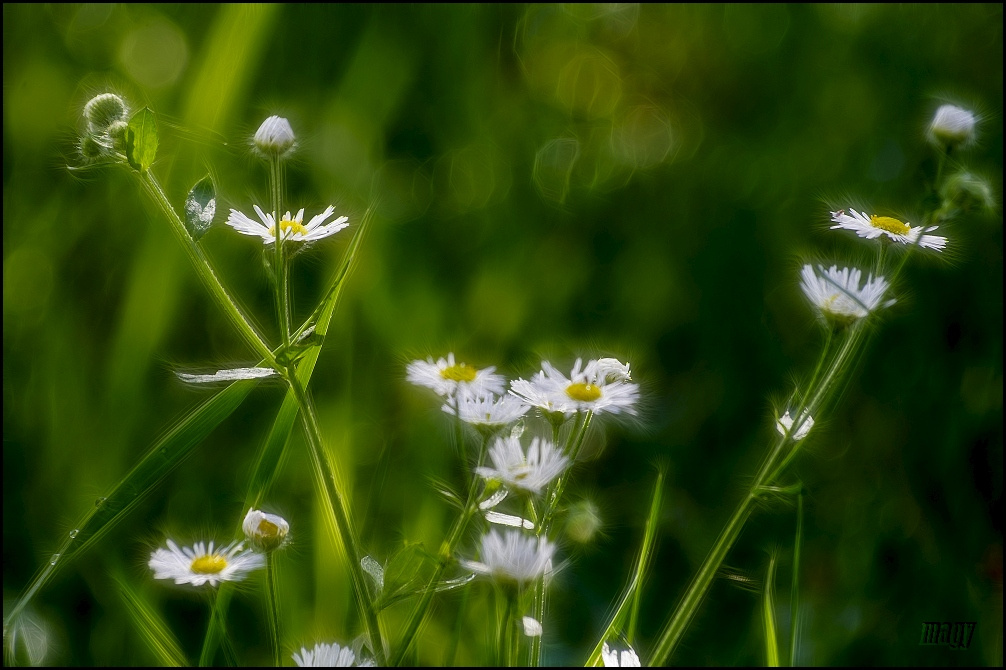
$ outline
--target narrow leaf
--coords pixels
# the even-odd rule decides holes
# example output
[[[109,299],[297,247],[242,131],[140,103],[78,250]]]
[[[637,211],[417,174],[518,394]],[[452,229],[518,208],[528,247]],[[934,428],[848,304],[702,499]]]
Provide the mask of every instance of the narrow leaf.
[[[247,367],[221,370],[211,374],[195,374],[176,372],[176,376],[183,382],[195,384],[218,383],[227,383],[239,380],[246,380],[259,379],[278,376],[276,370],[270,367]]]
[[[216,210],[216,202],[215,189],[211,177],[207,175],[192,187],[185,201],[184,208],[185,218],[184,222],[187,230],[194,240],[198,241],[211,228]]]
[[[135,113],[130,120],[127,132],[126,153],[128,164],[143,174],[149,169],[155,159],[158,146],[158,136],[155,116],[153,111],[146,107]]]
[[[780,667],[777,629],[775,620],[774,603],[774,584],[776,565],[776,557],[774,552],[770,557],[763,594],[762,603],[766,653],[766,664],[770,667]]]
[[[377,594],[380,594],[384,587],[384,570],[380,563],[368,555],[361,558],[361,565],[364,570],[373,580]]]
[[[5,618],[5,622],[12,620],[30,601],[38,590],[47,584],[59,569],[63,567],[88,548],[117,523],[164,477],[178,465],[222,422],[239,406],[255,385],[249,380],[234,383],[206,401],[172,428],[165,436],[158,440],[141,460],[113,489],[107,496],[97,498],[94,506],[62,543],[59,549],[39,571],[9,614]]]
[[[160,665],[168,667],[187,667],[189,664],[182,651],[179,643],[167,625],[153,607],[130,586],[122,576],[118,575],[114,577],[119,587],[119,593],[129,614],[147,645],[158,661]]]
[[[803,494],[802,489],[797,498],[797,520],[793,556],[790,615],[790,667],[796,667],[797,663],[800,626],[799,599],[799,580],[803,527]]]

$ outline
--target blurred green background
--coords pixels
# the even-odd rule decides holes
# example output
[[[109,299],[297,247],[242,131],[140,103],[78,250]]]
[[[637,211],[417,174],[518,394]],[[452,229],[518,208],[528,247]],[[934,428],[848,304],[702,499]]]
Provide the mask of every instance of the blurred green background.
[[[289,171],[289,201],[313,214],[332,202],[355,223],[370,206],[377,214],[311,383],[327,440],[350,477],[364,549],[383,561],[407,540],[437,548],[454,511],[432,491],[431,477],[457,482],[456,450],[437,400],[403,381],[408,360],[451,352],[514,377],[533,374],[543,356],[567,369],[576,356],[628,358],[646,399],[638,420],[595,431],[593,458],[578,470],[568,500],[596,503],[604,526],[587,546],[559,537],[566,566],[554,583],[545,628],[546,662],[582,664],[623,584],[638,546],[657,463],[669,467],[657,554],[645,596],[638,649],[642,660],[736,502],[771,438],[774,408],[811,369],[823,336],[797,286],[802,262],[868,263],[872,246],[828,228],[828,209],[856,206],[918,222],[935,164],[923,134],[934,109],[945,99],[980,112],[979,143],[958,157],[999,187],[1002,177],[1002,6],[659,6],[651,5],[415,6],[3,5],[4,103],[4,599],[8,605],[78,520],[176,420],[209,395],[180,385],[172,370],[255,362],[199,284],[163,220],[121,169],[77,170],[81,106],[107,89],[158,112],[162,140],[155,171],[176,203],[210,169],[220,190],[219,215],[266,201],[266,171],[249,153],[249,136],[270,113],[289,117],[301,144]],[[970,216],[944,228],[952,249],[938,259],[911,262],[835,412],[825,417],[793,471],[808,489],[802,582],[805,620],[799,660],[807,664],[1002,664],[1002,227],[999,213]],[[205,598],[151,581],[146,558],[167,535],[182,541],[227,536],[240,516],[247,476],[281,397],[281,387],[265,384],[100,545],[68,567],[37,599],[34,611],[48,623],[51,663],[120,665],[152,663],[111,579],[119,571],[163,611],[191,658],[196,658],[207,615]],[[358,635],[346,573],[323,538],[304,447],[298,435],[266,507],[292,519],[294,543],[281,561],[285,643],[291,648]],[[786,604],[794,509],[781,503],[758,513],[727,560],[732,579],[719,579],[672,661],[676,664],[763,664],[757,591],[772,550],[780,551],[779,602]],[[203,240],[221,275],[274,341],[271,294],[258,243],[220,225]],[[243,663],[268,660],[260,580],[253,579],[232,607],[231,632]],[[339,236],[298,257],[293,273],[298,316],[307,316],[349,239]],[[967,652],[918,646],[922,621],[978,621],[975,642]],[[451,595],[425,632],[417,662],[439,664],[459,597]],[[472,605],[458,662],[480,661],[486,610]],[[392,631],[408,611],[388,612]]]

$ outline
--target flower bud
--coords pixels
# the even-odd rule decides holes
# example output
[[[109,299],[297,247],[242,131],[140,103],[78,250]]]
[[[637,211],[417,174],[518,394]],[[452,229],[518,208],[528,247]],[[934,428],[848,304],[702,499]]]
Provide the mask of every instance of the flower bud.
[[[289,523],[280,516],[266,513],[251,508],[243,521],[243,530],[250,544],[259,551],[270,552],[281,547],[286,541],[289,531]]]
[[[580,544],[588,544],[593,541],[601,526],[602,522],[597,505],[590,501],[584,500],[575,504],[570,508],[566,526],[566,535],[572,540]]]
[[[977,119],[971,111],[946,103],[938,108],[930,124],[928,132],[930,141],[939,147],[952,147],[969,143],[973,140]]]
[[[94,97],[86,103],[83,114],[89,129],[92,133],[105,134],[113,123],[126,121],[128,114],[128,107],[121,97],[112,93],[105,93]]]
[[[940,190],[940,195],[944,202],[944,207],[955,207],[966,212],[978,211],[993,212],[997,206],[996,198],[989,182],[981,177],[966,171],[960,171],[947,178]]]
[[[261,124],[254,137],[253,141],[254,145],[259,151],[268,156],[278,156],[284,154],[293,147],[296,139],[288,119],[275,115],[269,117]]]

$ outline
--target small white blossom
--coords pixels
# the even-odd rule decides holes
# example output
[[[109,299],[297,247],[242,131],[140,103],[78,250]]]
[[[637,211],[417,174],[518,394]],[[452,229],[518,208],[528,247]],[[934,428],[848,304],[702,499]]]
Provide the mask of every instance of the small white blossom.
[[[638,384],[628,383],[628,364],[623,366],[614,359],[591,360],[584,367],[581,359],[577,359],[568,378],[546,361],[542,361],[542,370],[530,380],[519,379],[511,383],[511,393],[520,398],[530,405],[546,411],[567,414],[583,411],[618,413],[624,411],[630,414],[635,414],[634,406],[638,398]]]
[[[801,441],[807,436],[814,425],[814,419],[804,411],[802,423],[795,434],[791,434],[789,437],[795,441]],[[784,414],[777,419],[776,427],[779,433],[784,436],[788,435],[793,426],[794,422],[788,409]]]
[[[324,223],[334,212],[334,206],[329,206],[320,214],[313,217],[306,225],[302,223],[305,210],[301,208],[295,216],[288,211],[279,223],[280,234],[283,241],[300,242],[312,242],[328,237],[348,227],[348,217],[341,216],[328,223]],[[261,221],[257,221],[235,209],[231,209],[226,223],[240,233],[262,238],[264,244],[274,244],[276,240],[276,226],[273,214],[264,212],[257,204],[253,206]]]
[[[533,439],[525,455],[518,438],[510,437],[506,438],[497,438],[489,453],[494,467],[478,467],[475,473],[487,479],[496,479],[504,483],[508,488],[521,490],[534,494],[539,494],[541,490],[564,471],[569,464],[569,459],[549,441],[537,437]]]
[[[463,421],[477,427],[495,428],[514,422],[525,414],[531,408],[527,404],[515,397],[508,394],[499,396],[492,393],[481,394],[476,396],[469,393],[459,393],[449,402],[442,406],[443,411],[449,414],[457,416]]]
[[[523,628],[526,636],[531,637],[540,637],[543,631],[541,623],[533,617],[525,616],[522,619]]]
[[[977,119],[974,113],[966,109],[950,104],[944,104],[937,109],[928,129],[928,137],[931,142],[941,148],[969,144],[974,138]]]
[[[540,577],[550,569],[555,546],[543,536],[539,537],[528,536],[517,530],[505,531],[502,535],[494,529],[483,536],[481,543],[481,562],[464,560],[459,561],[462,566],[478,574],[488,576],[501,582],[522,584]]]
[[[603,662],[605,667],[641,667],[640,660],[634,650],[630,647],[623,650],[613,649],[605,642],[602,648],[602,654]]]
[[[373,662],[369,660],[362,660],[358,662],[356,655],[349,647],[344,647],[336,643],[329,644],[319,643],[310,650],[303,647],[299,653],[294,653],[292,657],[297,666],[302,667],[373,667]]]
[[[407,380],[411,383],[429,388],[441,396],[453,398],[459,393],[476,397],[491,393],[502,394],[505,382],[503,376],[494,373],[496,367],[478,369],[463,362],[456,362],[454,354],[449,352],[446,359],[442,357],[435,362],[431,356],[426,361],[418,360],[411,362],[407,367]]]
[[[296,138],[289,122],[286,118],[274,115],[267,118],[260,126],[254,136],[253,142],[255,147],[265,155],[281,155],[291,149],[295,143]]]
[[[154,571],[154,579],[172,579],[177,584],[190,584],[198,586],[208,583],[213,586],[222,581],[239,581],[244,579],[249,572],[264,567],[266,559],[261,555],[244,549],[242,545],[233,543],[225,547],[216,547],[212,541],[207,545],[200,541],[192,547],[179,548],[170,538],[167,542],[167,549],[159,548],[153,552],[147,565]]]
[[[254,509],[249,509],[242,525],[243,532],[252,546],[261,551],[267,552],[272,551],[282,546],[286,541],[290,528],[289,523],[283,518],[277,515],[267,513]]]
[[[803,267],[802,272],[801,288],[807,297],[821,312],[827,318],[831,318],[843,323],[848,323],[867,316],[877,308],[890,306],[895,300],[884,301],[884,295],[888,287],[888,283],[885,278],[868,276],[865,284],[860,287],[861,271],[857,269],[831,267],[827,270],[820,266],[817,271],[809,264]]]
[[[925,227],[919,226],[913,227],[909,224],[892,217],[873,215],[868,217],[864,214],[850,208],[851,214],[846,214],[843,209],[832,213],[832,221],[836,223],[831,229],[845,229],[853,231],[860,237],[868,239],[875,239],[883,235],[898,243],[908,246],[917,245],[921,247],[941,251],[946,247],[947,237],[925,234],[936,230],[939,226]]]

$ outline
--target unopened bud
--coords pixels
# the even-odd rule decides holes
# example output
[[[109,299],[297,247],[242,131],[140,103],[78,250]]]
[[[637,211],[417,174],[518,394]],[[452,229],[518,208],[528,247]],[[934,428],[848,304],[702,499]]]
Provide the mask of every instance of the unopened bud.
[[[966,212],[978,211],[993,212],[997,206],[996,198],[990,183],[981,177],[965,171],[961,171],[947,178],[940,190],[940,194],[946,206],[956,207]]]
[[[254,145],[261,152],[269,156],[278,156],[284,154],[293,147],[296,139],[289,121],[285,118],[278,116],[270,116],[261,124],[254,137]]]
[[[245,517],[242,527],[248,541],[254,548],[264,552],[270,552],[282,546],[286,541],[289,531],[289,523],[280,516],[266,513],[251,508]]]
[[[631,381],[630,368],[629,363],[623,364],[613,358],[602,358],[597,361],[596,369],[595,369],[597,381],[603,384],[607,384],[627,381]]]
[[[602,524],[598,508],[593,502],[585,500],[573,505],[570,509],[566,526],[566,534],[572,540],[580,544],[587,544],[593,541]]]
[[[969,143],[973,140],[977,121],[976,117],[971,111],[949,104],[944,104],[937,109],[930,124],[928,133],[931,142],[940,147],[952,147]]]
[[[112,93],[105,93],[94,97],[85,104],[83,115],[91,132],[101,134],[106,133],[114,122],[125,122],[128,115],[128,107],[121,97]]]

